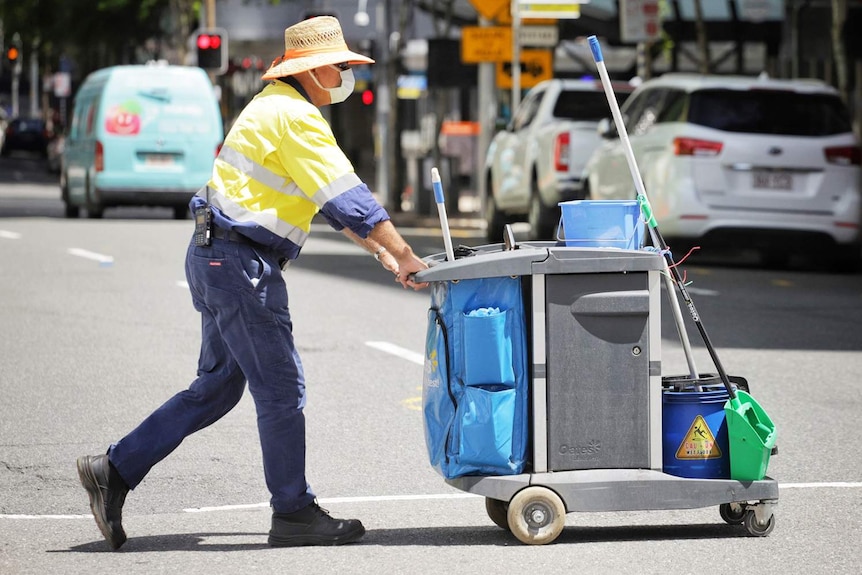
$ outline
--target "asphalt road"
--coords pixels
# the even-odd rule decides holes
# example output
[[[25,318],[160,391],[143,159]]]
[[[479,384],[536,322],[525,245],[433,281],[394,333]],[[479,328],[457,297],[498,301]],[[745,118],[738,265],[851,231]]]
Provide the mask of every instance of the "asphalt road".
[[[99,453],[195,377],[200,323],[184,283],[183,260],[192,222],[170,220],[170,210],[144,209],[107,210],[104,220],[64,220],[55,181],[35,159],[15,158],[0,161],[0,465],[0,573],[416,573],[507,572],[606,574],[862,573],[862,464],[856,447],[862,401],[862,277],[807,270],[764,270],[736,258],[694,257],[685,267],[693,298],[728,373],[745,377],[778,426],[780,452],[770,463],[769,474],[781,483],[775,531],[767,538],[748,537],[744,528],[725,525],[715,507],[672,511],[571,513],[557,542],[541,547],[525,546],[486,517],[483,499],[449,488],[429,465],[424,445],[420,395],[428,293],[402,290],[372,258],[329,229],[316,225],[302,258],[286,272],[297,339],[308,379],[308,477],[322,504],[336,516],[361,518],[369,532],[358,544],[333,548],[273,549],[266,546],[269,517],[252,401],[247,395],[227,417],[186,440],[129,495],[123,515],[130,539],[120,552],[110,552],[93,522],[73,464],[78,455]],[[662,374],[682,374],[688,371],[673,323],[663,306]],[[438,229],[404,230],[420,255],[443,251]],[[693,327],[689,331],[700,371],[713,370]],[[459,230],[457,243],[482,244],[475,234]]]

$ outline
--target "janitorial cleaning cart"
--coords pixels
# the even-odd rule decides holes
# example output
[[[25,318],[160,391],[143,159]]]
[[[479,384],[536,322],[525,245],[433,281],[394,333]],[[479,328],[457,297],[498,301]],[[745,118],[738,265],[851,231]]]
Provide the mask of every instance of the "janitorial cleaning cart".
[[[746,378],[726,374],[704,329],[654,222],[640,182],[637,201],[563,203],[559,240],[516,243],[508,226],[500,243],[453,250],[443,208],[441,215],[447,252],[427,258],[430,268],[417,274],[416,281],[429,282],[431,294],[426,341],[423,404],[426,443],[431,464],[454,488],[484,496],[489,518],[527,544],[549,544],[561,534],[568,512],[689,509],[716,506],[723,521],[744,526],[750,535],[767,536],[774,527],[779,483],[766,475],[770,456],[775,453],[776,426],[751,394]],[[664,282],[691,373],[663,375],[661,347],[661,306]],[[697,372],[676,297],[679,290],[714,361],[717,373]],[[439,178],[431,173],[439,206],[443,206]],[[653,249],[642,249],[646,229],[652,238]]]

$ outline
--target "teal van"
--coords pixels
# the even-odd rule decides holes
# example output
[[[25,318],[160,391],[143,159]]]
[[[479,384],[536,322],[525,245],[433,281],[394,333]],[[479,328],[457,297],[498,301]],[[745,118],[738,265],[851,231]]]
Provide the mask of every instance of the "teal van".
[[[66,217],[76,218],[83,207],[90,218],[101,218],[105,208],[124,205],[172,207],[177,220],[187,217],[189,200],[211,177],[212,165],[224,138],[222,117],[212,83],[204,71],[196,67],[164,65],[130,65],[105,68],[91,73],[85,80],[75,96],[72,118],[61,162],[60,182]]]

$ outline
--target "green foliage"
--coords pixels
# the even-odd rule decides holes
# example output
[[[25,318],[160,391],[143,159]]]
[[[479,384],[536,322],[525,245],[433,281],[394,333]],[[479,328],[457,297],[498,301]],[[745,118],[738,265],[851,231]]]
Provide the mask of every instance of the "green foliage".
[[[95,69],[115,64],[137,63],[137,51],[148,39],[165,37],[165,27],[172,27],[172,34],[189,34],[191,25],[195,23],[200,9],[200,0],[31,0],[27,2],[0,0],[0,15],[5,35],[9,37],[18,32],[27,55],[35,48],[39,56],[40,64],[45,70],[55,69],[61,54],[75,61],[75,76],[81,77]],[[185,26],[179,27],[166,24],[175,21],[183,22]]]

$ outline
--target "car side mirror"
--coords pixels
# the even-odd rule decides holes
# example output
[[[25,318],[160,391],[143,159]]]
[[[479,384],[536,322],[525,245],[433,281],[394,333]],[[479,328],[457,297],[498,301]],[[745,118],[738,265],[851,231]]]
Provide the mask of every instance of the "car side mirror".
[[[598,122],[597,127],[597,134],[602,138],[606,139],[610,139],[616,137],[616,132],[615,127],[610,118],[603,118]]]

